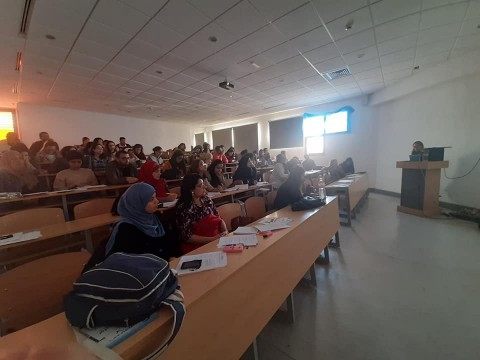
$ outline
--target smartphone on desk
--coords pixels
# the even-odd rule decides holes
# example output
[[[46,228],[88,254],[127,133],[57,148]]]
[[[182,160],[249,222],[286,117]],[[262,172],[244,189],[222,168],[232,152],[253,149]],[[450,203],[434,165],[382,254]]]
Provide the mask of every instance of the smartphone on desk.
[[[186,270],[188,269],[192,270],[196,270],[200,268],[202,263],[202,260],[200,259],[198,260],[193,260],[182,263],[181,268],[182,270]]]

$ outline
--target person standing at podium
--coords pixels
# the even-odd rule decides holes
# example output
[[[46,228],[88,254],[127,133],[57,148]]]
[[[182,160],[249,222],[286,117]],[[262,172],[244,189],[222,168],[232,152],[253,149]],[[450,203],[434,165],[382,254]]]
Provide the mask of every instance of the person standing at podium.
[[[412,146],[412,150],[411,155],[422,155],[424,150],[424,144],[420,141],[415,141]]]

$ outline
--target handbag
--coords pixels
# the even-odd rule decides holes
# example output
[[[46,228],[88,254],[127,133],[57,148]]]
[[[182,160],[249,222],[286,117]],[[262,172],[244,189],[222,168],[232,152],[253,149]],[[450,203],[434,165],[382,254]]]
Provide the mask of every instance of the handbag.
[[[325,200],[323,199],[318,198],[310,196],[304,196],[299,200],[291,204],[292,211],[302,211],[317,208],[322,206],[325,205]]]
[[[216,215],[207,215],[192,225],[192,233],[200,236],[211,237],[218,235],[220,232],[220,227],[222,220],[220,216]],[[185,243],[181,242],[180,246],[182,254],[188,253],[204,245],[198,244]]]

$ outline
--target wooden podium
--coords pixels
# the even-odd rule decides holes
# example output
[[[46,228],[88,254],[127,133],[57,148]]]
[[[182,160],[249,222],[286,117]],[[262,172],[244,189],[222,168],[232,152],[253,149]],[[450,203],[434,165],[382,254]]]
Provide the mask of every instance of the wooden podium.
[[[441,169],[449,166],[449,161],[399,161],[395,164],[397,168],[402,168],[401,198],[401,202],[397,209],[398,211],[419,216],[432,217],[439,216],[441,213],[439,206],[439,193]]]

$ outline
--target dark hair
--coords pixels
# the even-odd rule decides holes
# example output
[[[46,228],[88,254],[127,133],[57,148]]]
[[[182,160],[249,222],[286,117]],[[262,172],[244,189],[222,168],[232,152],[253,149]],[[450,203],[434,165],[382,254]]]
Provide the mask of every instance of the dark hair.
[[[242,157],[247,154],[248,154],[248,150],[247,149],[243,149],[245,150],[242,150],[240,154]]]
[[[82,155],[79,151],[75,150],[69,150],[66,157],[67,159],[67,161],[76,160],[82,160],[83,156]]]
[[[414,145],[418,145],[422,147],[424,147],[424,146],[423,142],[419,141],[416,141],[412,144]]]
[[[179,148],[183,145],[186,149],[186,144],[185,143],[181,143],[176,147]]]
[[[140,152],[143,152],[143,147],[141,144],[135,144],[133,147],[134,150],[140,148],[142,151]]]
[[[118,159],[119,158],[121,154],[128,154],[127,151],[123,150],[120,150],[115,153],[115,157]]]
[[[195,173],[200,174],[199,170],[200,166],[200,162],[203,162],[203,160],[199,159],[195,159],[191,162],[190,167],[190,173],[193,174]]]
[[[109,140],[106,145],[104,149],[106,151],[104,151],[107,156],[111,156],[115,151],[116,150],[110,151],[109,146],[110,143],[114,143],[112,144],[116,145],[115,142]]]
[[[66,158],[69,151],[72,150],[73,146],[67,146],[63,147],[60,151],[60,155],[61,154],[63,158]]]
[[[276,162],[284,163],[285,159],[286,160],[284,155],[280,153],[280,155],[279,153],[276,157]]]
[[[94,152],[97,146],[102,146],[103,150],[104,149],[106,148],[102,145],[104,144],[97,143],[93,143],[90,149],[90,155],[93,156],[94,156]],[[104,153],[102,151],[102,155],[99,157],[103,158],[104,157]]]
[[[159,146],[155,146],[152,150],[153,152],[162,150],[163,149]]]
[[[43,131],[39,133],[39,135],[40,139],[42,135],[45,134],[49,134],[47,132]]]
[[[195,188],[198,182],[201,178],[199,174],[187,174],[183,179],[181,187],[181,192],[180,197],[177,203],[177,206],[181,204],[189,205],[192,202],[193,198],[192,192]]]
[[[98,143],[99,139],[100,141],[101,139],[103,144],[103,139],[99,137],[95,137],[97,138],[94,138],[93,143]]]
[[[85,137],[87,136],[83,137],[82,138],[82,142],[86,140],[89,140],[89,137]]]
[[[293,167],[292,168],[290,174],[287,180],[287,182],[294,184],[296,186],[300,186],[304,175],[305,171],[302,166],[297,165]]]
[[[44,146],[45,147],[49,146],[53,146],[57,147],[57,145],[55,141],[51,139],[47,140]]]
[[[217,145],[216,147],[215,145],[215,152],[220,152],[221,150],[221,146]]]
[[[214,187],[218,187],[216,186],[222,185],[221,181],[215,173],[215,169],[217,165],[221,164],[223,168],[223,162],[219,159],[215,159],[210,165],[207,170],[210,175],[211,179],[210,184]]]
[[[120,142],[121,140],[125,140],[127,138],[123,137],[121,137],[119,138]]]

